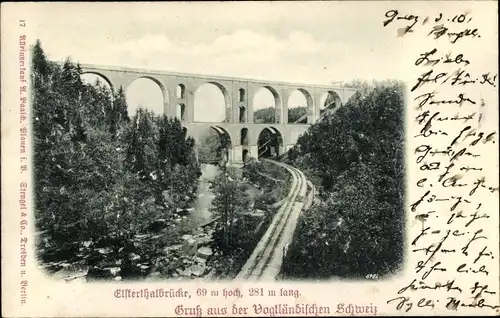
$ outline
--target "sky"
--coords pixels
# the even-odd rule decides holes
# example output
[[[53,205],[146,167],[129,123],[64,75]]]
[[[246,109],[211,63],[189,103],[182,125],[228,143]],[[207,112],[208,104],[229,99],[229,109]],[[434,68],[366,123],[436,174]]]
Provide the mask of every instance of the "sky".
[[[30,21],[48,57],[53,60],[62,60],[68,57],[75,61],[85,63],[241,77],[318,84],[328,84],[334,82],[349,82],[354,79],[398,79],[407,61],[408,50],[404,50],[400,39],[382,27],[385,12],[393,8],[390,3],[377,1],[367,5],[361,2],[262,2],[229,2],[129,3],[49,3],[39,4]],[[195,95],[195,121],[218,121],[224,118],[223,97],[216,87],[206,84]],[[139,105],[162,111],[161,91],[153,82],[143,79],[135,82],[127,89],[127,99],[132,110]],[[270,92],[264,89],[255,94],[254,109],[270,106],[274,103]],[[301,93],[295,91],[289,101],[291,107],[305,105],[305,99]]]

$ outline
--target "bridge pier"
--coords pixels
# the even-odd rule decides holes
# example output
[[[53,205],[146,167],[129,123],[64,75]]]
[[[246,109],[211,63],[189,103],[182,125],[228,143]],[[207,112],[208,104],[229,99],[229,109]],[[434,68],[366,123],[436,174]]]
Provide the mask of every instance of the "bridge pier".
[[[249,156],[254,157],[252,158],[258,159],[258,146],[256,145],[253,145],[249,146]]]
[[[233,146],[232,151],[232,162],[237,162],[235,163],[243,162],[243,146],[239,145],[235,146]]]
[[[258,159],[258,146],[256,145],[236,145],[232,147],[230,157],[230,161],[234,163],[243,163],[246,158],[251,157]]]

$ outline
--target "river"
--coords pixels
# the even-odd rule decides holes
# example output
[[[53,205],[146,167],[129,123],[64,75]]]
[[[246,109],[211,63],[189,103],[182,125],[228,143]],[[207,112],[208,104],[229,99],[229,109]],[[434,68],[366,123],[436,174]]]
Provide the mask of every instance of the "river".
[[[186,227],[190,229],[195,229],[213,219],[213,214],[210,210],[211,203],[215,195],[210,191],[210,181],[214,179],[219,172],[219,167],[215,165],[207,164],[201,164],[201,170],[202,174],[199,179],[199,183],[197,191],[197,197],[195,201],[191,204],[192,211],[190,212],[186,221]]]

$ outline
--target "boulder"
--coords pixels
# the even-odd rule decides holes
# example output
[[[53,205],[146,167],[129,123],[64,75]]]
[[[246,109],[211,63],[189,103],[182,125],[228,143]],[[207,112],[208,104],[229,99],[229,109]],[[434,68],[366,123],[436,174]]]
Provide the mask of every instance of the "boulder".
[[[182,254],[187,257],[190,257],[196,254],[197,248],[196,242],[194,241],[190,242],[187,242],[183,247],[183,249]]]
[[[206,265],[203,263],[199,264],[196,264],[190,267],[189,269],[193,275],[198,277],[203,275],[204,274],[206,269]]]
[[[213,253],[211,248],[206,246],[199,248],[197,251],[197,256],[201,258],[206,259],[212,255]]]
[[[112,252],[112,249],[108,247],[104,247],[106,248],[98,248],[97,251],[101,254],[108,254]]]
[[[192,273],[190,268],[186,268],[185,270],[180,273],[181,276],[186,277],[190,277]]]
[[[110,273],[114,276],[116,276],[121,270],[121,268],[119,267],[113,267],[109,268]]]
[[[133,253],[130,253],[129,255],[129,259],[132,261],[136,261],[142,258],[141,257],[141,256],[137,254]]]
[[[198,245],[195,239],[191,237],[191,238],[185,241],[184,240],[183,249],[183,254],[189,256],[191,256],[195,254],[198,248]]]
[[[179,245],[173,245],[165,247],[163,250],[166,254],[172,254],[176,251],[179,251],[184,246],[181,244],[177,244]]]
[[[196,256],[194,259],[195,263],[201,264],[201,263],[205,264],[206,263],[206,259]]]
[[[211,243],[213,238],[207,235],[204,235],[199,237],[196,240],[198,245],[206,245]]]

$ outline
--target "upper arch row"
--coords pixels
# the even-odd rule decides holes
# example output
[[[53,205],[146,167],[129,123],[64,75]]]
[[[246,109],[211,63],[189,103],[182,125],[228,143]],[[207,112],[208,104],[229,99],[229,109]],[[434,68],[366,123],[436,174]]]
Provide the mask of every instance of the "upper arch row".
[[[158,71],[147,69],[143,69],[117,66],[86,64],[79,64],[80,68],[85,72],[109,73],[132,74],[136,77],[172,77],[196,79],[203,79],[218,82],[243,82],[257,84],[276,86],[301,87],[312,87],[324,90],[345,90],[354,92],[356,89],[348,85],[330,85],[292,82],[274,81],[270,81],[259,79],[243,78],[204,74],[184,73],[169,71]],[[55,63],[62,65],[61,61]]]
[[[230,82],[221,80],[219,81],[208,78],[184,78],[176,76],[173,80],[165,81],[158,77],[145,74],[130,74],[121,72],[89,70],[83,69],[82,75],[87,74],[92,74],[100,77],[115,91],[121,86],[124,90],[136,80],[144,78],[153,81],[161,89],[166,104],[175,99],[185,99],[187,91],[195,92],[200,87],[205,84],[212,84],[219,88],[221,92],[227,100],[233,100],[236,102],[246,102],[249,97],[259,89],[263,87],[270,91],[275,100],[275,106],[283,106],[283,100],[296,90],[300,91],[306,99],[308,106],[312,106],[313,100],[326,93],[330,93],[336,95],[342,104],[346,102],[346,94],[343,94],[344,89],[338,93],[339,89],[331,88],[300,86],[297,84],[286,86],[278,84],[259,83],[236,81]],[[347,98],[354,93],[354,89],[346,89],[353,92],[347,94]]]

